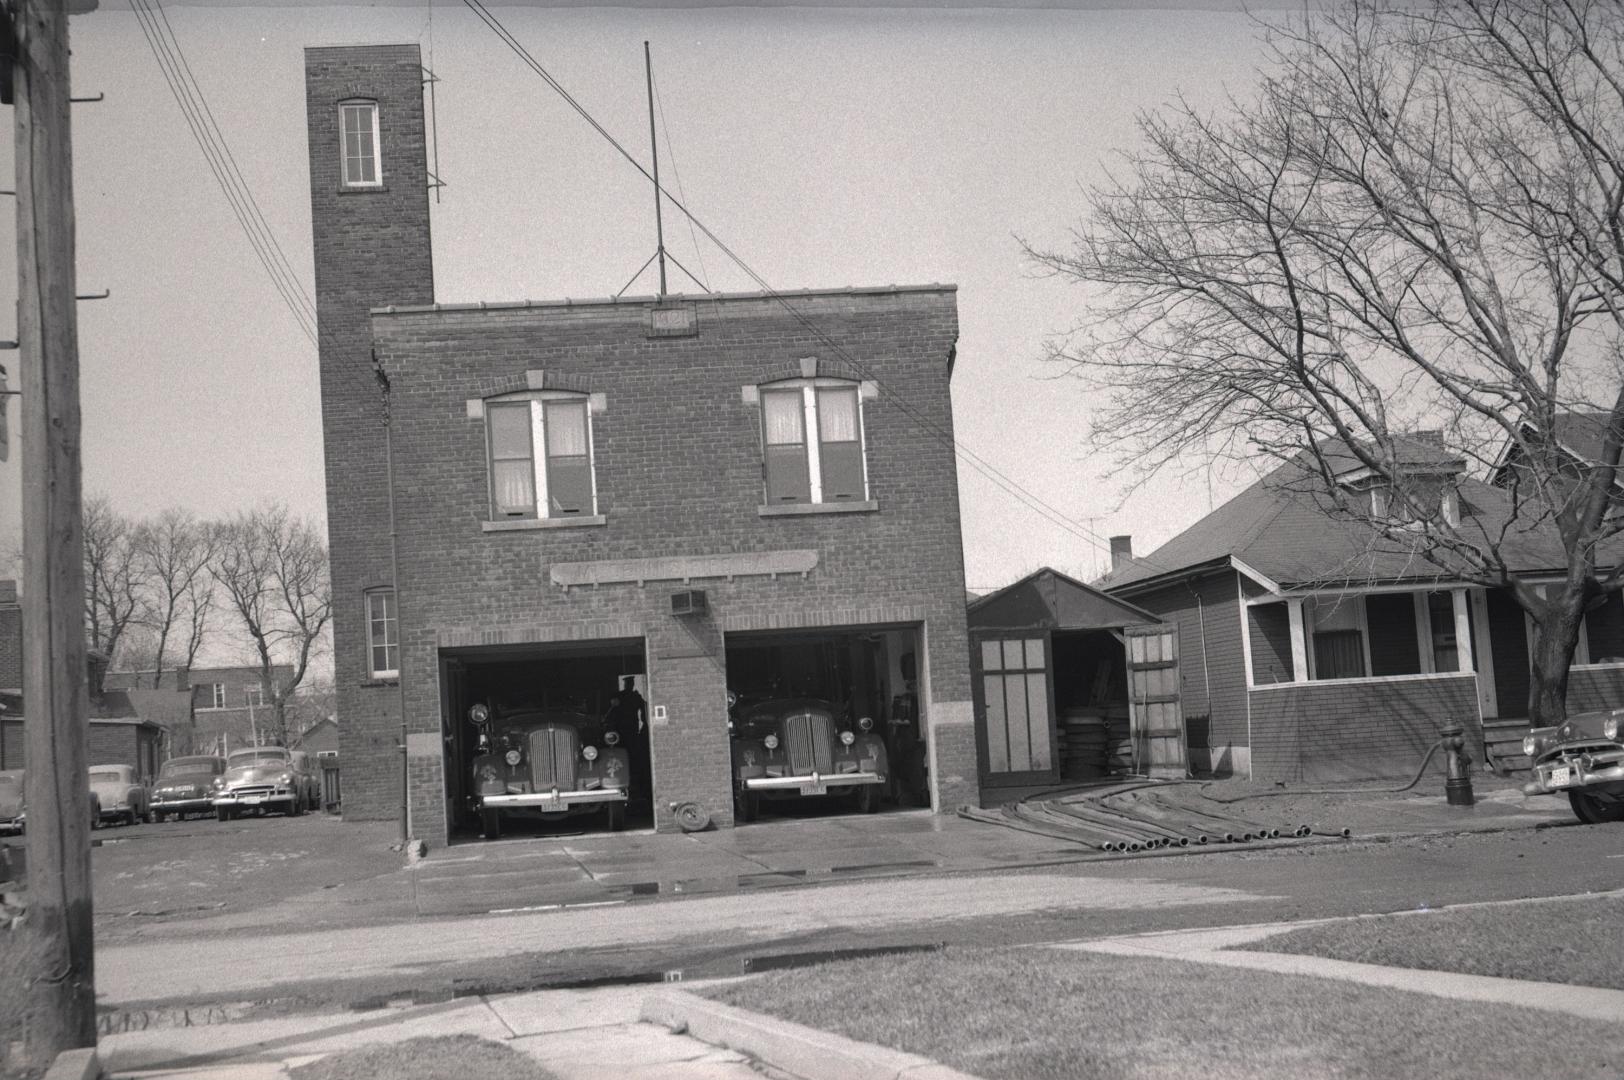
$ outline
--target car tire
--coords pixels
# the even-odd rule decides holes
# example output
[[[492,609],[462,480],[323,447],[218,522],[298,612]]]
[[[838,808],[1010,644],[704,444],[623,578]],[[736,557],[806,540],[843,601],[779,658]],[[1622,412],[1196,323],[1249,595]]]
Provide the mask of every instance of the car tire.
[[[859,787],[856,798],[856,808],[858,813],[865,814],[874,814],[879,810],[880,802],[880,784],[863,784]]]
[[[501,829],[499,812],[494,809],[482,809],[481,813],[482,833],[483,837],[488,840],[500,839]]]
[[[230,820],[231,816],[229,809],[223,806],[216,808],[217,821],[224,822]]]
[[[125,825],[132,827],[138,824],[139,818],[138,813],[133,809],[129,809],[125,815]]]
[[[609,832],[621,832],[625,829],[626,811],[625,805],[621,803],[607,803],[606,808],[606,824]]]
[[[165,812],[161,811],[154,811],[151,816],[153,822],[161,824],[166,822],[169,815]]]
[[[1599,824],[1624,821],[1624,800],[1607,801],[1583,791],[1570,791],[1568,794],[1571,807],[1576,817],[1582,822],[1588,824]]]

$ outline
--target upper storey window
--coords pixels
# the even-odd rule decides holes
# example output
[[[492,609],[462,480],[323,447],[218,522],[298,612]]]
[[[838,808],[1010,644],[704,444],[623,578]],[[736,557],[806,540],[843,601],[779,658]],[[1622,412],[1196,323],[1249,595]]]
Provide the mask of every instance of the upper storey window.
[[[346,102],[339,106],[342,147],[342,181],[345,187],[378,187],[382,184],[379,139],[378,112],[376,101]]]
[[[860,395],[857,383],[833,379],[788,380],[763,387],[760,394],[763,436],[766,497],[769,504],[797,503],[860,502],[868,497]]]
[[[596,498],[592,451],[589,401],[586,395],[548,391],[486,401],[492,509],[494,519],[553,518],[594,515]]]

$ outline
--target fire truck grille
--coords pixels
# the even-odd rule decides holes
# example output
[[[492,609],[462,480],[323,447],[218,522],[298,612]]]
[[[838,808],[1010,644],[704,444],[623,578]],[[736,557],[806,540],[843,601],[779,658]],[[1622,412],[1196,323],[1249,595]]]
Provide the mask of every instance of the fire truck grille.
[[[556,787],[560,791],[574,790],[576,786],[576,764],[578,756],[577,735],[573,728],[548,726],[532,731],[530,741],[530,759],[533,788],[538,791],[546,791]]]
[[[830,718],[816,714],[802,713],[785,718],[785,741],[791,770],[798,775],[814,772],[825,774],[833,772],[833,724]]]

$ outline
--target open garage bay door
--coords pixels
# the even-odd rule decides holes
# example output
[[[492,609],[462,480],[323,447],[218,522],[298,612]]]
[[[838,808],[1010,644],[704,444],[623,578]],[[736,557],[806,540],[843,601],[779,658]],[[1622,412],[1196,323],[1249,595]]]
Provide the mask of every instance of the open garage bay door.
[[[928,805],[924,717],[920,715],[917,691],[918,633],[915,627],[875,626],[831,630],[734,633],[726,637],[730,740],[736,816],[743,823],[762,815],[804,815],[875,811],[886,805]]]
[[[648,718],[640,707],[646,691],[644,642],[633,639],[583,644],[446,649],[441,652],[446,781],[453,837],[461,839],[642,827],[652,825],[651,775]]]

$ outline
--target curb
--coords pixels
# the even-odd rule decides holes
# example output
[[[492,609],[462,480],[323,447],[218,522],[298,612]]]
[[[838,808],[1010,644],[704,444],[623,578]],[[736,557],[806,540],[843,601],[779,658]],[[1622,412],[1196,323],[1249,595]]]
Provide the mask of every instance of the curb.
[[[67,1050],[59,1053],[41,1080],[101,1080],[103,1073],[98,1059],[96,1047],[88,1047]]]
[[[978,1078],[920,1056],[866,1043],[719,1003],[683,991],[665,990],[648,994],[641,1007],[639,1019],[685,1033],[698,1040],[738,1051],[809,1080],[974,1080]]]

